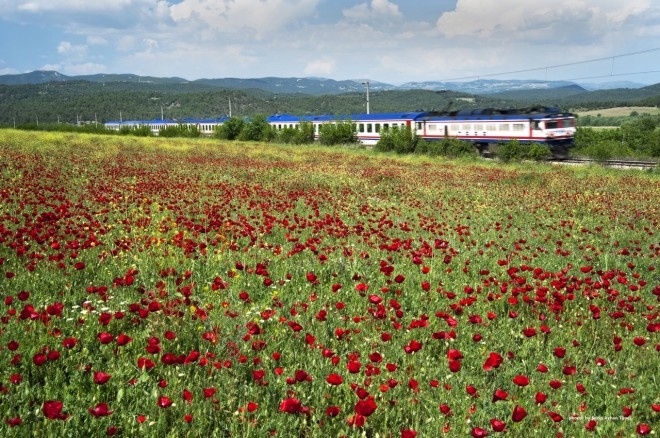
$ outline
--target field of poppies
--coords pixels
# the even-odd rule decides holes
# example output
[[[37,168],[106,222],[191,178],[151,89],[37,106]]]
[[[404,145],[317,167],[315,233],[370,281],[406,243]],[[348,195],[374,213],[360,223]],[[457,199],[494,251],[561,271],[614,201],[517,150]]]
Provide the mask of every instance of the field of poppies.
[[[419,157],[399,157],[358,150],[225,143],[209,140],[170,140],[0,131],[0,406],[1,436],[210,436],[347,437],[625,436],[657,434],[660,429],[660,177],[637,171],[558,167],[542,164],[507,166],[479,161],[455,163]]]

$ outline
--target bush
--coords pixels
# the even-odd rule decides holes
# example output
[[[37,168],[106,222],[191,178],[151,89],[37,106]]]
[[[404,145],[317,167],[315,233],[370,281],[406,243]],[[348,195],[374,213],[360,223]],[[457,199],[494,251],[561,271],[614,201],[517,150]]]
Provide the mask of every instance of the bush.
[[[245,125],[245,121],[243,119],[236,117],[232,117],[226,121],[220,126],[216,127],[214,134],[214,137],[220,139],[235,140],[239,137],[241,132]]]
[[[544,144],[533,143],[526,147],[524,155],[525,159],[536,161],[541,161],[549,159],[552,155],[550,147]]]
[[[517,139],[513,139],[500,145],[497,151],[497,155],[500,160],[504,162],[510,162],[521,161],[524,157],[524,153],[523,148],[520,143]]]
[[[319,141],[325,145],[350,144],[357,143],[356,124],[349,120],[344,120],[330,123],[326,123],[320,126],[320,134]]]
[[[380,133],[380,139],[376,145],[375,149],[382,152],[393,151],[400,153],[409,153],[415,151],[420,138],[414,133],[412,131],[410,127],[403,128],[383,129]]]
[[[159,130],[159,136],[164,137],[177,137],[196,138],[201,136],[201,132],[196,125],[191,125],[179,123],[178,125],[174,126],[171,125]]]
[[[249,122],[245,124],[238,137],[239,140],[244,141],[264,141],[269,142],[276,138],[277,133],[273,127],[268,122],[265,116],[261,115],[256,115]]]
[[[287,127],[280,130],[277,138],[279,142],[287,144],[310,144],[314,142],[314,125],[310,122],[301,122],[297,127],[293,128]]]

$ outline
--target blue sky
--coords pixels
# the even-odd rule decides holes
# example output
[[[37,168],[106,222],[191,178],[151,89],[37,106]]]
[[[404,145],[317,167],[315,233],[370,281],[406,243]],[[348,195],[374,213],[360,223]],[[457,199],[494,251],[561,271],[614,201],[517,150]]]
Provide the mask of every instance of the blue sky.
[[[111,73],[182,77],[187,79],[235,77],[241,78],[276,77],[324,77],[334,79],[367,79],[395,84],[428,80],[518,79],[574,80],[581,82],[633,81],[649,84],[660,83],[660,0],[203,0],[0,0],[0,74],[13,74],[39,70],[55,70],[67,75]]]

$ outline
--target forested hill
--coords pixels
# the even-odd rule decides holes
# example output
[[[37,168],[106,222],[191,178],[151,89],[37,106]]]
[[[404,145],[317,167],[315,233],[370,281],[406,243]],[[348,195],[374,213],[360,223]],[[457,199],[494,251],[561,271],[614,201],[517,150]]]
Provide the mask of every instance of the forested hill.
[[[356,92],[341,94],[316,96],[301,94],[277,94],[255,89],[238,90],[224,89],[202,84],[97,83],[82,81],[68,81],[28,85],[0,85],[0,124],[50,122],[74,123],[78,121],[142,120],[166,118],[179,119],[188,117],[203,118],[213,118],[228,115],[231,107],[231,115],[238,116],[266,115],[287,113],[296,115],[317,114],[343,114],[366,112],[365,94]],[[484,107],[507,106],[511,103],[498,98],[484,97],[446,91],[409,90],[405,91],[375,91],[370,94],[370,112],[384,112],[458,109]]]
[[[244,89],[219,87],[217,82],[200,80],[192,82],[170,78],[166,81],[155,78],[142,78],[135,80],[118,80],[104,76],[105,81],[73,80],[57,80],[30,84],[0,85],[0,124],[4,125],[43,122],[74,123],[78,121],[139,120],[167,118],[171,119],[194,118],[213,118],[230,114],[237,116],[267,115],[287,113],[296,115],[317,114],[342,114],[366,112],[365,87],[360,90],[337,94],[278,93],[257,88],[251,81]],[[478,95],[446,90],[395,90],[373,87],[370,96],[370,111],[378,112],[461,109],[490,107],[557,106],[565,110],[606,108],[616,106],[660,106],[660,84],[636,89],[630,88],[590,91],[571,85],[550,89],[532,89]]]

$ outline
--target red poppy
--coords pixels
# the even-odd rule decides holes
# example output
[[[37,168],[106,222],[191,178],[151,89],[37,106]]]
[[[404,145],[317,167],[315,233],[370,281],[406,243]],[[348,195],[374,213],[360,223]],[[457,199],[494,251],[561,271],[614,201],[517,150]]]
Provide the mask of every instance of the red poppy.
[[[594,420],[590,420],[585,424],[585,428],[586,430],[591,432],[596,430],[597,423],[598,422]]]
[[[92,408],[88,408],[88,412],[96,418],[108,416],[112,414],[113,412],[108,409],[108,405],[105,403],[99,403],[96,407]]]
[[[68,414],[62,413],[63,405],[62,401],[54,400],[48,400],[43,403],[42,409],[43,415],[52,420],[56,419],[61,420],[66,420],[69,416]]]
[[[489,371],[493,369],[494,368],[498,368],[503,362],[503,357],[499,354],[495,352],[491,352],[489,356],[484,363],[482,367],[485,371]]]
[[[301,403],[298,399],[294,398],[287,398],[281,402],[279,408],[280,411],[292,414],[296,414],[302,411],[303,408]]]
[[[501,400],[506,400],[508,396],[508,393],[499,388],[495,390],[493,395],[492,402],[495,402]]]
[[[258,403],[252,402],[248,402],[247,407],[247,411],[249,412],[253,412],[257,410],[259,405]]]
[[[97,335],[98,341],[102,344],[108,344],[114,340],[114,336],[110,333],[106,332],[102,332]]]
[[[10,427],[20,426],[22,424],[22,420],[20,416],[19,418],[17,415],[17,417],[5,419],[5,423]]]
[[[504,431],[506,427],[506,423],[498,419],[491,419],[490,421],[493,431],[498,432],[502,432]]]
[[[529,379],[527,376],[521,375],[517,375],[512,379],[515,384],[522,387],[527,386],[529,383]]]
[[[216,392],[216,388],[205,388],[204,387],[203,392],[205,398],[209,398],[214,396]]]
[[[455,373],[460,371],[461,367],[461,362],[457,360],[451,360],[449,363],[449,368],[451,372]]]
[[[527,411],[522,407],[518,405],[516,405],[512,413],[512,420],[515,422],[519,422],[523,420],[527,415]]]
[[[642,436],[650,434],[652,430],[650,426],[644,423],[640,423],[636,428],[636,432],[638,435],[642,435]]]
[[[366,400],[362,400],[358,401],[354,407],[355,412],[360,415],[367,417],[371,415],[377,408],[377,406],[373,399],[367,398]]]
[[[332,373],[334,374],[330,374],[326,379],[327,382],[332,385],[340,385],[342,382],[343,384],[343,379],[340,375],[336,374]]]
[[[409,429],[405,429],[401,430],[401,438],[414,438],[417,436],[417,432],[413,430]]]
[[[547,396],[546,394],[541,392],[537,392],[535,396],[535,402],[538,404],[542,404],[547,400]]]
[[[94,382],[97,384],[102,385],[106,383],[110,380],[111,376],[110,374],[104,372],[96,371],[95,370],[93,377]]]
[[[559,413],[553,411],[549,411],[548,414],[553,421],[556,422],[560,422],[564,419],[563,418]]]
[[[332,417],[336,417],[340,412],[340,408],[337,406],[333,406],[335,405],[327,407],[325,412],[327,416]]]
[[[187,389],[184,389],[182,393],[182,396],[185,401],[189,404],[191,404],[193,395],[192,392]]]
[[[62,342],[62,345],[64,348],[71,349],[75,347],[78,341],[76,338],[72,337],[67,337],[69,338],[65,338]]]
[[[168,397],[164,396],[160,396],[158,399],[157,404],[160,408],[166,408],[170,407],[173,403],[171,399]]]
[[[483,438],[488,436],[489,435],[488,431],[482,428],[478,427],[474,427],[471,431],[471,436],[474,438]]]

